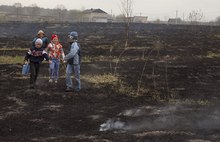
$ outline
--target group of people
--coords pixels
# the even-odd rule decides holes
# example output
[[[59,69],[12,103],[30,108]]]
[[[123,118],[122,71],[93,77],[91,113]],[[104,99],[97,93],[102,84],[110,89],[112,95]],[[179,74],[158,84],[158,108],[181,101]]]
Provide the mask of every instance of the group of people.
[[[58,83],[59,75],[59,71],[61,60],[65,63],[67,63],[66,70],[66,85],[67,87],[65,91],[67,92],[76,91],[80,91],[81,89],[80,72],[80,47],[78,43],[77,44],[78,37],[78,33],[74,31],[70,32],[68,36],[68,42],[70,43],[70,47],[69,51],[67,55],[64,54],[63,46],[60,44],[58,35],[56,34],[52,34],[51,38],[51,42],[50,42],[45,34],[41,29],[37,34],[36,38],[32,41],[32,46],[26,54],[25,59],[24,58],[25,64],[30,64],[30,88],[35,90],[36,86],[36,82],[42,61],[47,60],[45,61],[49,61],[50,74],[49,83]],[[74,71],[76,85],[73,88],[73,83],[71,77],[71,76]]]

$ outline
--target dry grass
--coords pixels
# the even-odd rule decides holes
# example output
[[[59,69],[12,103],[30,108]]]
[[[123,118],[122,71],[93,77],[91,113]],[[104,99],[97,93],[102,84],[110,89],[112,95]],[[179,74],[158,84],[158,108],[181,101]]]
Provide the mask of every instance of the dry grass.
[[[101,84],[110,84],[114,82],[117,82],[118,81],[118,77],[114,76],[110,74],[104,74],[102,75],[86,75],[82,76],[82,79],[85,80],[90,83],[98,85]]]
[[[136,90],[131,86],[122,81],[119,77],[112,74],[105,74],[101,75],[82,75],[81,78],[87,82],[92,84],[92,87],[99,88],[103,88],[103,86],[106,90],[105,91],[107,92],[111,90],[115,90],[113,91],[118,94],[130,95],[135,94],[135,92]]]
[[[13,56],[15,57],[11,56],[0,56],[0,64],[14,64],[21,63],[21,65],[24,61],[24,56]]]
[[[23,48],[19,47],[21,48],[17,47],[15,48],[0,48],[0,51],[16,51],[14,50],[19,51],[27,51],[29,49],[25,48]]]
[[[110,57],[102,56],[101,55],[96,57],[89,56],[85,56],[81,58],[82,63],[91,63],[95,61],[103,61],[101,62],[106,61],[107,62],[111,61],[111,58]]]
[[[190,105],[194,105],[207,106],[211,106],[212,104],[209,100],[205,100],[199,99],[198,100],[188,99],[180,100],[182,99],[170,99],[169,102],[171,104],[177,104]]]
[[[220,54],[219,51],[214,52],[210,51],[208,51],[206,55],[200,55],[194,56],[200,59],[205,58],[220,58]]]
[[[215,58],[220,57],[220,53],[219,52],[215,52],[215,53],[211,51],[209,51],[208,53],[207,51],[207,56],[205,57],[210,58]]]

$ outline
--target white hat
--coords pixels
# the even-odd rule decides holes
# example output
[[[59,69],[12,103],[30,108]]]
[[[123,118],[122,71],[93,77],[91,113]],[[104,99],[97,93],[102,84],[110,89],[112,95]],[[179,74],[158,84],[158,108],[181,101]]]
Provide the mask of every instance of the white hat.
[[[41,46],[43,42],[42,39],[38,38],[35,42],[35,46],[37,44],[41,44]]]

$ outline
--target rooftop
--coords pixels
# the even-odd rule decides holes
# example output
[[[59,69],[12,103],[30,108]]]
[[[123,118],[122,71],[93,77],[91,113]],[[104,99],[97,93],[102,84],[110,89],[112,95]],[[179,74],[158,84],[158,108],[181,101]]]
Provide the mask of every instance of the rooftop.
[[[85,10],[82,12],[87,13],[102,13],[109,14],[104,11],[100,9],[94,9],[92,8],[90,9]]]

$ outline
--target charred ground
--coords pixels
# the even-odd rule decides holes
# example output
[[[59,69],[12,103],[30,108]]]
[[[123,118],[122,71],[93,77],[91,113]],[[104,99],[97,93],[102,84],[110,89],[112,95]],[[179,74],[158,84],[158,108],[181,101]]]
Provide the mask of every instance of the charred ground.
[[[220,65],[219,61],[220,55],[220,27],[198,26],[180,26],[166,25],[134,24],[131,28],[130,46],[124,50],[123,45],[123,40],[124,31],[123,24],[87,24],[83,23],[67,24],[36,24],[9,23],[0,25],[1,39],[0,43],[1,47],[0,54],[2,59],[7,56],[8,59],[15,57],[19,59],[25,55],[25,50],[31,45],[31,41],[36,32],[41,28],[49,35],[55,32],[59,34],[61,42],[64,46],[66,53],[68,50],[68,45],[66,39],[68,32],[74,30],[78,31],[80,37],[79,41],[82,47],[82,64],[81,68],[82,82],[82,91],[78,93],[65,93],[65,64],[61,65],[61,77],[58,84],[48,84],[48,67],[47,63],[42,64],[37,90],[30,90],[28,86],[29,78],[21,76],[22,63],[18,63],[14,64],[10,61],[0,64],[1,77],[0,78],[0,141],[68,141],[127,142],[141,141],[146,142],[179,141],[177,142],[220,141],[220,114],[219,107]],[[100,125],[108,122],[112,122],[107,131],[100,131]],[[115,125],[121,123],[126,125],[123,127],[114,127]],[[114,67],[119,59],[117,68]],[[122,57],[118,58],[122,52]]]

